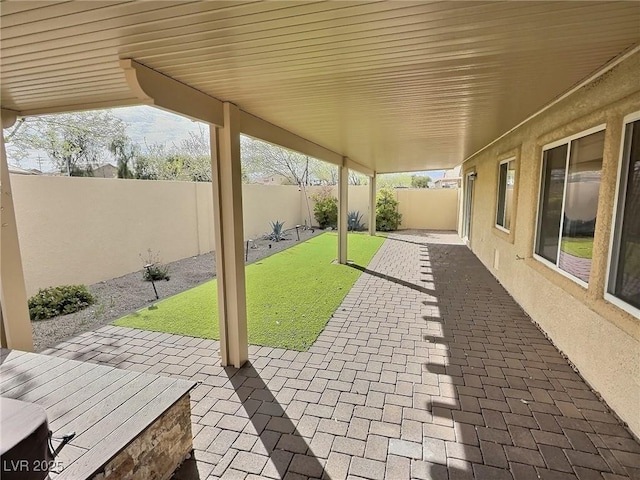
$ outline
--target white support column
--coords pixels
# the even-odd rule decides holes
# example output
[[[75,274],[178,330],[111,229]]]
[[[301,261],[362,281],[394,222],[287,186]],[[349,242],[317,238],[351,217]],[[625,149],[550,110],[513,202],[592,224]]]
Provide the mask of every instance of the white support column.
[[[374,173],[369,179],[369,235],[374,236],[376,235],[376,174]]]
[[[0,135],[0,275],[0,313],[2,346],[25,351],[33,351],[33,345],[32,330],[29,316],[20,249],[12,194],[4,141],[3,135]]]
[[[240,158],[240,112],[237,106],[224,102],[224,128],[210,127],[215,238],[220,336],[220,352],[222,366],[233,366],[239,369],[248,359],[248,349],[245,278],[241,167]]]
[[[339,171],[338,180],[338,235],[339,239],[338,244],[338,262],[341,264],[347,264],[347,237],[348,225],[347,221],[348,207],[348,178],[349,170],[346,159],[343,160],[343,165],[338,167]]]

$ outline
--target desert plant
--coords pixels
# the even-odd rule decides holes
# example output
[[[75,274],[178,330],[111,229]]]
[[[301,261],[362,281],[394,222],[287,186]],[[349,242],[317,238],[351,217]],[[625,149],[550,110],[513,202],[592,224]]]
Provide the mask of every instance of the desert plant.
[[[29,311],[31,320],[41,320],[76,312],[85,308],[94,303],[94,299],[85,285],[63,285],[65,286],[52,287],[39,290],[37,294],[28,299],[28,303]]]
[[[348,212],[347,220],[348,224],[348,231],[365,231],[365,226],[361,223],[363,217],[361,213],[357,210]]]
[[[392,231],[397,230],[401,222],[402,215],[398,211],[398,203],[392,190],[388,188],[383,188],[378,192],[376,202],[376,229],[379,231]]]
[[[285,239],[285,232],[283,228],[285,222],[276,221],[271,223],[272,232],[266,235],[265,239],[273,241],[278,242]]]
[[[158,253],[153,253],[151,249],[147,249],[147,256],[145,259],[140,253],[140,256],[143,260],[144,264],[143,275],[143,281],[153,281],[164,280],[168,281],[170,278],[168,265],[163,264]]]
[[[323,189],[320,193],[312,196],[312,200],[316,202],[314,206],[314,215],[320,227],[320,228],[337,227],[338,207],[338,203],[337,198],[332,195],[331,194],[329,189]]]

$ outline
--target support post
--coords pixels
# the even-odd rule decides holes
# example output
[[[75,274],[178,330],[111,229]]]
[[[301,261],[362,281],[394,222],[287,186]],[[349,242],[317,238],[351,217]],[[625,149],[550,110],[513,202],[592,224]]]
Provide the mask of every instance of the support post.
[[[248,349],[245,278],[241,167],[240,158],[240,112],[237,106],[229,103],[223,103],[224,124],[222,128],[210,127],[215,240],[220,334],[220,353],[222,366],[233,366],[239,369],[248,359]]]
[[[376,236],[376,176],[375,172],[369,179],[369,236]]]
[[[3,135],[0,135],[0,315],[1,325],[0,338],[4,347],[26,351],[33,351],[33,345],[32,330],[29,315],[19,242],[10,180]]]
[[[341,264],[347,264],[347,236],[348,224],[347,220],[348,210],[348,174],[349,170],[347,164],[346,158],[345,158],[342,166],[339,167],[338,184],[338,235],[339,239],[338,244],[338,262]]]

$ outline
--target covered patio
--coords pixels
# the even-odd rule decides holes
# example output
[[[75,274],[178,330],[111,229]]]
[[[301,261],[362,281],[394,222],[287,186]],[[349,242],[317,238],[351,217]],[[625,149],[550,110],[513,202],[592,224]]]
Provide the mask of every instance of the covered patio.
[[[625,198],[640,199],[640,181],[628,172],[640,171],[640,102],[640,3],[634,2],[3,2],[2,7],[2,66],[1,113],[3,129],[30,115],[147,104],[206,123],[210,130],[213,209],[221,342],[110,327],[81,335],[46,353],[201,382],[192,395],[196,456],[179,474],[183,478],[249,477],[413,478],[619,479],[640,476],[640,446],[547,338],[563,351],[637,436],[640,431],[640,282],[640,262],[620,254],[621,245],[640,246],[640,227],[635,210],[624,219]],[[349,169],[369,176],[369,233],[375,235],[376,178],[378,174],[462,167],[463,195],[458,221],[464,244],[456,234],[406,233],[390,236],[309,352],[303,353],[248,346],[243,243],[241,133],[335,164],[339,173],[338,262],[348,264],[347,226]],[[596,187],[582,222],[591,226],[590,281],[577,281],[558,264],[562,235],[569,174],[551,188],[544,176],[547,153],[566,152],[560,172],[571,173],[571,150],[595,134],[598,148],[582,160],[592,165]],[[33,350],[19,238],[3,135],[0,142],[0,344],[15,350]],[[555,263],[538,258],[540,238],[558,254]],[[630,293],[613,283],[617,269],[629,278]]]
[[[252,478],[481,479],[608,479],[636,478],[640,473],[640,446],[619,421],[454,232],[407,232],[391,235],[366,269],[309,352],[300,352],[250,346],[248,363],[241,369],[221,367],[217,359],[220,342],[110,326],[75,337],[43,353],[199,382],[191,396],[195,455],[177,472],[176,479]]]

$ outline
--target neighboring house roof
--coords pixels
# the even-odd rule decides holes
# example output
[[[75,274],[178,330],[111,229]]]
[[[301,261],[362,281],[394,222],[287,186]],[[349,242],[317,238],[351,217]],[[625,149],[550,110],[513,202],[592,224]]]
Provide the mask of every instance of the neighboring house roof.
[[[437,188],[446,188],[459,187],[461,183],[461,177],[446,177],[435,180],[434,185]]]
[[[95,168],[92,171],[94,177],[112,178],[116,178],[118,170],[117,167],[109,163],[102,165]]]
[[[454,183],[461,180],[461,177],[448,177],[450,178],[444,177],[446,178],[440,178],[436,180],[435,179],[435,183]]]
[[[452,169],[444,171],[444,178],[447,179],[456,179],[460,178],[461,169],[461,165],[456,167]]]
[[[39,175],[42,173],[36,169],[32,169],[28,170],[14,165],[9,164],[8,167],[9,173],[13,174],[28,175]]]

